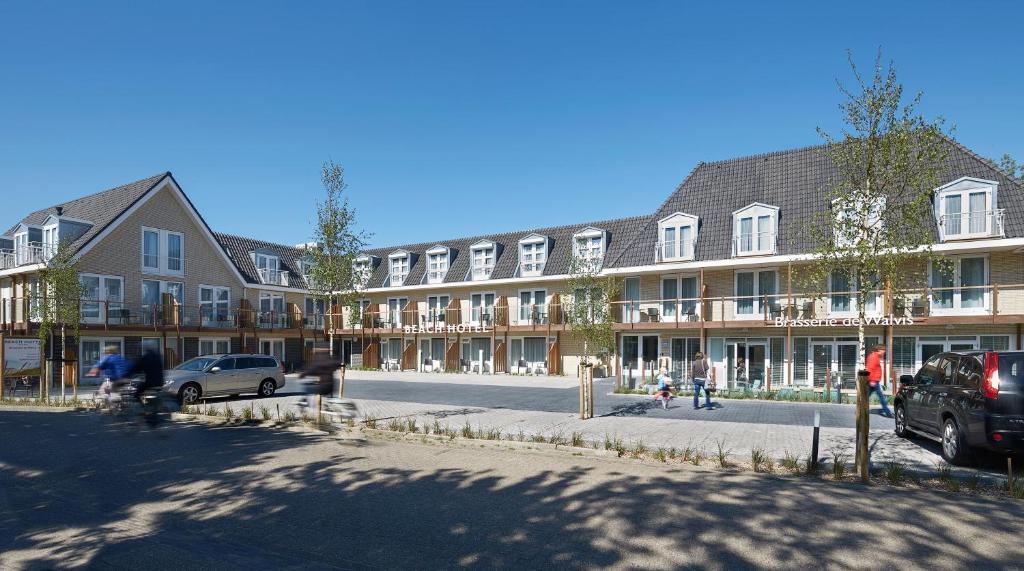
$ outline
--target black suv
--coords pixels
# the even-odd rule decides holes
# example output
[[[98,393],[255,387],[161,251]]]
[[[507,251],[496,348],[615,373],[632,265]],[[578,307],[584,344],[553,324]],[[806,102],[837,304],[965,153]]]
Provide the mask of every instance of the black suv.
[[[900,379],[900,388],[894,399],[896,435],[909,438],[913,432],[941,441],[943,457],[952,464],[966,464],[972,459],[972,448],[981,448],[1008,453],[1024,450],[1024,352],[995,352],[968,351],[940,353],[928,359],[916,375],[903,375]]]

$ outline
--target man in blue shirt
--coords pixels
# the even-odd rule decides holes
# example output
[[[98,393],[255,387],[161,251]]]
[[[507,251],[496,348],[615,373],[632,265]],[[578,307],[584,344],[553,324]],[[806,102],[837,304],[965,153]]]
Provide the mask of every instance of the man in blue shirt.
[[[89,376],[95,376],[101,373],[111,381],[116,381],[125,377],[129,367],[128,362],[119,354],[116,345],[110,345],[105,348],[105,356],[89,371]]]

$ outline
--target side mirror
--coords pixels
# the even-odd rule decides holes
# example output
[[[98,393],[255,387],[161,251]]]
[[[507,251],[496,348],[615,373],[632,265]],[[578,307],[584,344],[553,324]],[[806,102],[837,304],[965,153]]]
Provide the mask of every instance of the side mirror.
[[[905,374],[899,377],[899,381],[901,385],[912,385],[916,383],[914,375]]]
[[[220,372],[222,370],[220,367],[216,366],[214,367],[212,367],[209,371],[209,373],[215,374]]]

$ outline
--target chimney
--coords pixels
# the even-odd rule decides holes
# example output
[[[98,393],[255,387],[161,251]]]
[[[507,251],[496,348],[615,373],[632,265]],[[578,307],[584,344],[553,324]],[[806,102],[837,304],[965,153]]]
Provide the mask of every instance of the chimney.
[[[56,214],[58,217],[63,215],[63,206],[57,206],[56,209]]]

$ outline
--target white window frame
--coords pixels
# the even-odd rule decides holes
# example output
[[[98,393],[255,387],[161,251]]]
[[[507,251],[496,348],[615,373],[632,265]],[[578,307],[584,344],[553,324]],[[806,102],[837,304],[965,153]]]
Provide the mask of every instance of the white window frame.
[[[142,300],[142,306],[145,307],[151,304],[146,304],[144,300],[144,295],[145,287],[143,282],[149,281],[159,283],[159,301],[154,305],[162,305],[162,295],[169,292],[169,284],[177,284],[181,286],[182,298],[179,302],[180,305],[185,305],[185,297],[184,282],[172,280],[164,280],[145,278],[140,281],[140,300]]]
[[[261,337],[259,340],[258,354],[260,355],[277,357],[281,363],[285,363],[285,358],[286,346],[284,338],[270,337]],[[267,343],[271,345],[271,353],[263,353],[263,343]],[[275,354],[275,349],[279,346],[280,348],[280,355]]]
[[[733,316],[737,319],[748,316],[755,318],[763,316],[765,308],[763,304],[763,297],[764,293],[760,291],[760,272],[774,272],[774,286],[775,294],[779,295],[779,270],[775,267],[762,267],[760,268],[753,268],[734,271],[733,310]],[[738,292],[738,276],[745,273],[753,273],[753,292],[751,297],[753,298],[752,312],[741,313],[739,310],[740,295]],[[749,296],[743,296],[745,299]]]
[[[831,317],[855,317],[859,315],[856,292],[859,292],[860,285],[854,276],[850,276],[849,302],[849,310],[845,311],[839,311],[833,310],[833,274],[836,272],[832,272],[827,276],[826,283],[826,313]],[[865,316],[878,316],[882,314],[882,297],[881,293],[875,293],[875,308],[867,310]]]
[[[142,226],[140,233],[140,265],[142,273],[146,275],[177,276],[184,276],[185,272],[186,245],[184,233],[162,229]],[[147,231],[157,234],[157,266],[147,266],[146,261],[145,240]],[[179,269],[175,270],[170,269],[169,247],[171,235],[180,239],[180,250]]]
[[[231,354],[231,339],[227,337],[200,337],[198,340],[198,356],[221,354]],[[203,343],[209,343],[213,344],[213,351],[209,353],[203,353]],[[227,345],[227,351],[217,351],[217,345],[222,343]]]
[[[498,297],[495,291],[474,291],[468,296],[469,306],[469,323],[472,325],[483,325],[482,320],[478,317],[474,319],[473,312],[473,296],[479,295],[481,300],[480,313],[489,313],[490,317],[490,323],[493,323],[495,317],[494,312],[498,299]],[[492,296],[492,301],[489,307],[486,303],[488,295]],[[486,311],[488,307],[491,308],[489,312]]]
[[[934,205],[936,220],[941,241],[951,241],[989,237],[1001,237],[1004,233],[1002,221],[1003,210],[998,208],[998,183],[994,181],[969,177],[962,177],[936,189]],[[970,195],[982,192],[985,196],[985,208],[979,216],[984,217],[984,228],[978,232],[970,232],[972,213],[970,209]],[[947,201],[953,197],[958,197],[960,201],[959,219],[957,220],[960,232],[949,234],[948,230],[956,226],[946,213]]]
[[[87,300],[85,298],[81,301],[80,318],[82,323],[105,323],[104,306],[109,313],[111,303],[117,304],[119,309],[124,301],[124,280],[123,276],[106,275],[84,272],[79,274],[79,280],[82,284],[82,278],[94,278],[98,279],[97,288],[100,298],[93,300]],[[106,282],[108,280],[120,282],[120,294],[119,299],[106,299]],[[83,313],[86,307],[91,307],[94,303],[96,306],[96,317],[87,316]],[[102,301],[107,301],[107,304],[103,304]]]
[[[224,286],[215,286],[203,284],[199,284],[197,288],[197,305],[199,306],[201,323],[204,325],[210,322],[216,322],[216,320],[208,320],[207,316],[204,312],[206,304],[210,306],[209,316],[216,316],[219,312],[221,303],[225,303],[224,312],[225,317],[230,317],[231,301],[231,288]],[[209,290],[211,294],[211,300],[205,303],[202,295],[204,290]],[[227,300],[220,300],[218,293],[227,292]]]
[[[701,314],[701,305],[700,297],[702,285],[700,279],[700,273],[667,274],[659,276],[659,296],[662,300],[659,309],[659,320],[665,322],[675,322],[677,313],[680,321],[686,321],[686,313],[682,311],[684,304],[691,302],[695,304],[694,311],[695,318],[699,321]],[[682,283],[683,279],[695,279],[697,298],[682,298]],[[676,299],[666,297],[664,285],[667,280],[674,281],[677,294]],[[671,314],[666,309],[672,308]],[[674,299],[680,300],[678,305]]]
[[[471,281],[480,281],[490,279],[496,264],[497,250],[497,246],[494,242],[488,241],[483,241],[475,244],[470,247],[470,263]]]
[[[387,298],[387,318],[386,323],[391,324],[396,327],[401,327],[403,324],[403,313],[405,306],[409,304],[409,298],[405,296],[398,297],[391,297]],[[395,309],[392,309],[392,301],[396,302]],[[392,320],[393,314],[394,312],[394,319]]]
[[[547,260],[548,246],[549,239],[544,236],[533,234],[524,238],[519,241],[519,268],[521,277],[535,277],[543,275],[544,268]]]
[[[535,287],[531,288],[520,288],[517,294],[517,305],[519,306],[518,317],[518,321],[520,325],[532,325],[532,312],[527,313],[525,308],[522,303],[522,297],[524,293],[528,293],[531,299],[531,306],[540,306],[545,310],[542,312],[550,318],[548,304],[548,297],[549,293],[546,287]],[[536,301],[536,292],[543,292],[543,300],[539,303]]]
[[[953,276],[952,308],[938,308],[932,299],[933,295],[931,288],[938,287],[933,282],[933,263],[929,261],[927,271],[929,290],[928,294],[929,314],[937,316],[948,315],[986,315],[992,312],[991,287],[991,261],[988,253],[978,253],[948,257],[955,263],[955,270]],[[980,308],[962,307],[963,299],[961,287],[962,275],[962,260],[967,259],[974,259],[979,258],[984,259],[984,276],[983,303]]]
[[[399,251],[389,255],[389,283],[391,287],[398,287],[403,285],[408,277],[411,269],[411,257],[408,251]],[[396,264],[399,271],[396,273]]]
[[[680,212],[676,212],[661,219],[658,224],[658,236],[656,261],[660,262],[667,261],[682,261],[694,259],[699,223],[699,217]],[[674,230],[674,237],[670,242],[666,237],[666,230]],[[689,228],[690,237],[685,241],[682,236],[684,228]]]
[[[442,246],[435,246],[425,252],[427,258],[426,277],[426,283],[431,284],[436,284],[443,283],[450,267],[450,252],[449,248]]]
[[[440,315],[440,320],[447,322],[447,312],[445,311],[451,303],[451,296],[448,294],[435,294],[427,297],[426,304],[426,313],[428,320],[433,320],[435,315],[432,312],[431,306],[433,301],[435,307],[433,311],[436,311],[436,315]],[[446,303],[442,306],[441,304],[442,298],[446,300]]]
[[[597,228],[589,227],[577,232],[573,236],[573,254],[578,260],[595,263],[597,267],[593,269],[599,270],[603,265],[603,260],[606,252],[607,238],[607,232]]]
[[[777,250],[778,222],[779,208],[761,203],[753,203],[743,208],[733,212],[733,257],[739,257],[775,254]],[[751,219],[751,234],[750,249],[745,248],[746,244],[743,238],[742,223],[745,219]],[[767,216],[767,228],[762,228],[761,220]]]

